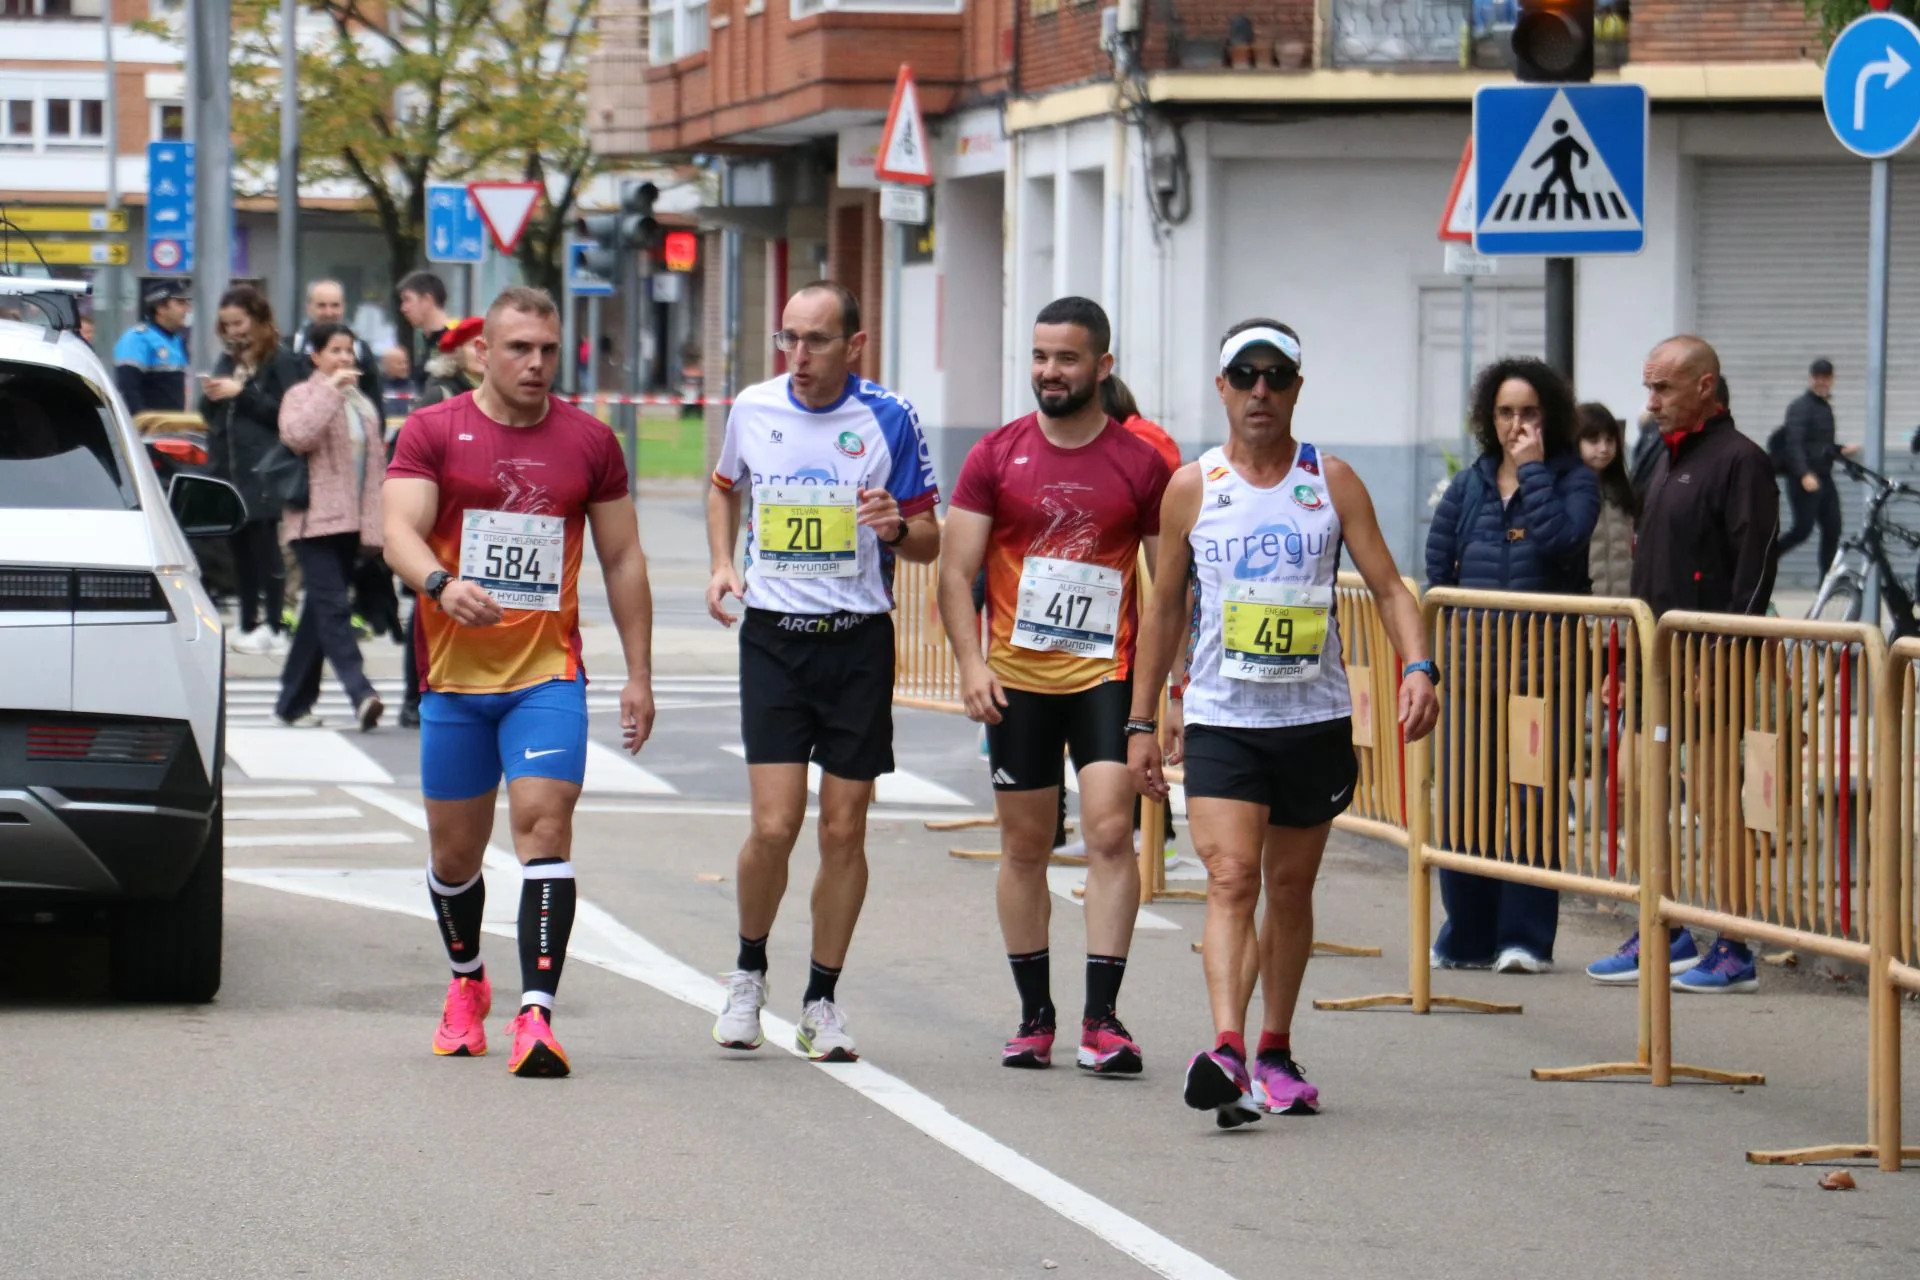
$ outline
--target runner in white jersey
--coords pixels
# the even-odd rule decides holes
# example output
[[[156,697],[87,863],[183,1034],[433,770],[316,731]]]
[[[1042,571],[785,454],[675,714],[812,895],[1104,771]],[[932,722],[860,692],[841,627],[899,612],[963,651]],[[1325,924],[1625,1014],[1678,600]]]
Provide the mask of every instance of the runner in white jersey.
[[[1317,1110],[1318,1095],[1291,1055],[1290,1025],[1313,939],[1312,891],[1333,818],[1348,807],[1358,775],[1333,593],[1343,545],[1365,578],[1395,649],[1407,662],[1397,712],[1408,741],[1427,735],[1437,717],[1437,668],[1427,659],[1418,606],[1401,581],[1364,485],[1347,465],[1292,437],[1292,419],[1302,386],[1299,336],[1277,321],[1256,318],[1234,326],[1223,340],[1216,384],[1230,422],[1229,441],[1176,472],[1163,502],[1156,582],[1193,581],[1196,619],[1182,715],[1170,715],[1169,737],[1184,737],[1186,795],[1191,832],[1210,879],[1202,950],[1217,1044],[1192,1058],[1185,1082],[1185,1101],[1229,1128],[1271,1113],[1304,1114]],[[1152,599],[1140,638],[1129,728],[1129,766],[1143,794],[1167,796],[1155,703],[1189,623],[1181,593],[1161,590]],[[1244,1038],[1248,993],[1239,988],[1239,960],[1248,947],[1264,879],[1268,907],[1260,938],[1261,1037],[1251,1056]]]
[[[789,373],[743,390],[733,404],[706,509],[712,576],[706,598],[711,616],[730,627],[736,619],[722,607],[728,594],[744,599],[746,612],[739,639],[742,731],[751,789],[752,827],[738,860],[739,952],[726,1004],[711,1034],[726,1049],[755,1049],[762,1042],[760,1013],[766,999],[766,943],[787,883],[788,863],[806,812],[809,764],[819,765],[819,870],[812,894],[812,964],[797,1031],[798,1046],[816,1061],[854,1061],[858,1053],[836,999],[836,984],[867,889],[864,832],[875,779],[893,768],[891,703],[894,667],[891,584],[894,558],[930,563],[938,555],[937,488],[927,444],[909,403],[851,372],[865,345],[855,295],[838,284],[819,282],[804,287],[787,302],[776,344],[789,360]],[[747,532],[745,584],[733,563],[745,499]]]

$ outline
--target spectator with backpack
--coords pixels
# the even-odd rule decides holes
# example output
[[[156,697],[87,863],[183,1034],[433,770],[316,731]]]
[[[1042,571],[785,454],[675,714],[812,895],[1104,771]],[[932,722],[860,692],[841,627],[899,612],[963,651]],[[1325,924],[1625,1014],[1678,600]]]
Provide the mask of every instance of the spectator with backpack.
[[[1856,446],[1837,446],[1835,420],[1830,401],[1835,373],[1829,359],[1815,359],[1809,369],[1809,387],[1788,407],[1785,423],[1770,436],[1767,449],[1777,472],[1784,477],[1792,524],[1778,545],[1782,558],[1819,530],[1818,570],[1825,575],[1838,549],[1842,523],[1841,502],[1831,473],[1835,456],[1853,454]]]
[[[1576,439],[1574,398],[1564,379],[1540,360],[1508,358],[1481,370],[1473,389],[1471,426],[1482,453],[1453,479],[1441,499],[1430,529],[1426,555],[1428,585],[1556,594],[1589,593],[1589,542],[1600,513],[1601,497],[1596,472],[1584,463]],[[1443,870],[1439,879],[1447,918],[1433,945],[1431,962],[1440,968],[1493,968],[1500,972],[1543,973],[1551,970],[1559,896],[1552,890]],[[1528,788],[1523,802],[1535,806],[1536,820],[1521,827],[1544,841],[1550,807],[1542,790]],[[1465,671],[1469,655],[1456,653],[1441,659],[1447,671]],[[1544,866],[1535,850],[1514,856]],[[1451,759],[1448,745],[1435,747],[1440,760]],[[1463,727],[1455,721],[1445,731],[1458,735]]]

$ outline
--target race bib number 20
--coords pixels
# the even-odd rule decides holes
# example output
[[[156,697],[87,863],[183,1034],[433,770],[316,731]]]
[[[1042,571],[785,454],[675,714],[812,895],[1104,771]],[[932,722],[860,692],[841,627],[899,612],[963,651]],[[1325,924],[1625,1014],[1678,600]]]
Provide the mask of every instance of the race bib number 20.
[[[858,487],[850,485],[810,485],[802,486],[772,486],[758,490],[754,538],[756,569],[772,575],[790,578],[847,578],[859,575],[857,511]]]
[[[503,609],[558,612],[561,605],[561,581],[565,558],[564,517],[478,510],[464,511],[459,575],[487,590]]]
[[[1291,683],[1317,680],[1322,673],[1321,658],[1327,639],[1333,600],[1332,587],[1305,587],[1247,583],[1230,588],[1222,605],[1222,657],[1219,672],[1227,678],[1262,683]]]

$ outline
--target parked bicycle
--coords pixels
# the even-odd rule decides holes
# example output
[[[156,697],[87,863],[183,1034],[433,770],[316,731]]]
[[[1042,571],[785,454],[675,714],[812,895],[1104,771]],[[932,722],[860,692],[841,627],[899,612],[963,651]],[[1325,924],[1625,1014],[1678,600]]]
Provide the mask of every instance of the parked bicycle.
[[[1889,519],[1885,509],[1896,496],[1920,500],[1920,489],[1874,472],[1848,456],[1839,455],[1833,461],[1853,479],[1868,486],[1871,494],[1864,528],[1843,541],[1807,615],[1809,619],[1855,622],[1862,619],[1867,582],[1876,581],[1880,595],[1881,623],[1890,640],[1920,635],[1920,613],[1916,613],[1916,593],[1920,593],[1920,576],[1910,582],[1897,573],[1888,551],[1889,544],[1898,544],[1912,551],[1920,551],[1920,534]]]

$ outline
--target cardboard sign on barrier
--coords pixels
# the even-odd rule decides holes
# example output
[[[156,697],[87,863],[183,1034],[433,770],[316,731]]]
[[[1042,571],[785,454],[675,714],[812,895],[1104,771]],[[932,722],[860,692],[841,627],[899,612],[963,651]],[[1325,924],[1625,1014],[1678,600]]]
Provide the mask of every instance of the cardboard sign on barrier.
[[[1779,739],[1777,734],[1749,729],[1744,738],[1743,780],[1741,798],[1744,823],[1749,829],[1776,835],[1780,831],[1779,762]]]
[[[1512,695],[1509,699],[1509,779],[1512,784],[1543,788],[1548,785],[1547,768],[1548,746],[1548,708],[1545,698]]]
[[[1348,666],[1347,671],[1352,709],[1352,743],[1354,747],[1372,749],[1375,745],[1372,692],[1372,677],[1370,668],[1363,666]]]

